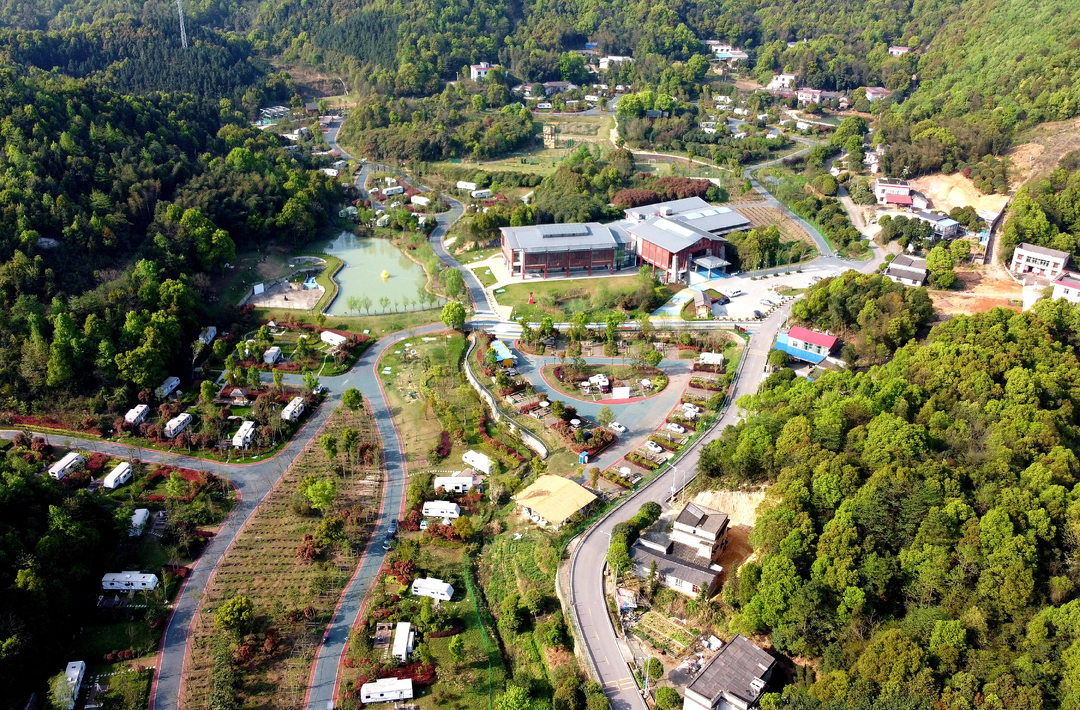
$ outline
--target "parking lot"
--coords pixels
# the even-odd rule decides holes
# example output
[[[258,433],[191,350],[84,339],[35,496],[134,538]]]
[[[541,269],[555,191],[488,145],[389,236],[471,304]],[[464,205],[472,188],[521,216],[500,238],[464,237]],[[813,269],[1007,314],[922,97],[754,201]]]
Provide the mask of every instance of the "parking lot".
[[[763,302],[767,300],[777,305],[783,297],[774,290],[778,286],[785,286],[794,289],[806,289],[818,280],[840,275],[841,270],[837,268],[825,268],[808,265],[800,272],[753,280],[748,276],[734,275],[715,279],[699,285],[695,285],[692,289],[712,288],[730,297],[734,293],[742,290],[742,294],[730,298],[730,302],[725,305],[713,304],[713,317],[722,318],[749,319],[754,318],[754,311],[767,312],[771,306]]]

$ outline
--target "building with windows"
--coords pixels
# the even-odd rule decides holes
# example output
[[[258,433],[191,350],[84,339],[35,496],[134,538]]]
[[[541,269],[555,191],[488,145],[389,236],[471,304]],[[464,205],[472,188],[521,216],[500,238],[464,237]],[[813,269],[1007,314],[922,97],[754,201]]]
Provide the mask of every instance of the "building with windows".
[[[157,588],[159,581],[156,575],[140,573],[136,571],[126,571],[119,573],[106,573],[102,579],[102,590],[122,590],[126,591],[137,590],[152,590]]]
[[[436,578],[419,578],[414,580],[411,586],[412,595],[429,597],[436,600],[445,601],[449,601],[452,597],[454,593],[454,588],[448,583]]]
[[[480,64],[469,65],[470,77],[471,81],[482,81],[486,80],[488,73],[492,70],[498,67],[498,65],[493,65],[486,62],[480,62]]]
[[[70,689],[70,703],[65,700],[66,710],[72,710],[75,706],[86,670],[86,665],[84,661],[75,661],[67,664],[65,670],[65,679]],[[31,705],[36,703],[32,700]]]
[[[900,255],[895,257],[885,270],[885,275],[893,281],[909,286],[921,286],[926,283],[928,271],[926,267],[926,259],[904,255]]]
[[[683,710],[748,710],[756,705],[765,691],[776,663],[773,657],[740,634],[727,643],[704,665],[685,690]]]
[[[1074,304],[1080,303],[1080,275],[1073,272],[1063,272],[1057,279],[1053,281],[1053,293],[1052,297],[1054,300],[1062,298]]]
[[[711,596],[720,586],[723,569],[717,562],[721,552],[726,546],[729,517],[724,513],[691,503],[679,513],[668,530],[668,519],[661,519],[642,533],[629,549],[634,574],[642,578],[649,577],[655,562],[658,581],[671,589],[695,598],[704,590]]]
[[[908,53],[911,51],[909,47],[905,46],[890,46],[888,50],[890,57],[898,57]]]
[[[653,275],[668,283],[687,282],[691,270],[705,269],[711,274],[714,269],[724,273],[729,263],[725,258],[726,242],[722,235],[749,228],[751,223],[747,218],[727,207],[714,207],[698,196],[625,210],[627,231],[633,239],[633,246],[641,263],[652,266]]]
[[[373,682],[362,684],[360,691],[360,699],[363,704],[393,702],[404,700],[409,700],[413,698],[413,689],[412,678],[382,678]]]
[[[80,453],[74,452],[70,452],[53,464],[48,469],[48,475],[56,480],[61,480],[66,476],[80,470],[84,464],[84,460]]]
[[[393,641],[392,652],[392,656],[403,663],[408,661],[409,655],[414,651],[415,633],[408,622],[399,622],[396,627]]]
[[[572,224],[551,224],[501,228],[501,246],[505,265],[510,273],[523,279],[529,274],[548,276],[550,272],[568,277],[574,272],[591,276],[595,270],[600,273],[612,273],[632,264],[632,253],[628,251],[629,237],[619,224],[576,223]]]
[[[149,412],[149,406],[145,404],[139,404],[127,412],[125,416],[125,422],[131,425],[136,426],[145,421]]]
[[[127,462],[122,462],[115,467],[105,478],[103,482],[103,487],[108,490],[113,490],[124,484],[131,480],[133,468],[131,464]]]
[[[178,415],[166,423],[163,432],[165,438],[170,439],[175,437],[189,426],[193,420],[192,415],[186,412],[183,412]]]
[[[1010,272],[1016,275],[1030,274],[1036,276],[1041,276],[1053,279],[1061,275],[1069,260],[1069,253],[1026,243],[1020,243],[1014,251],[1010,265]]]
[[[781,333],[777,335],[776,349],[786,352],[794,358],[807,362],[817,364],[827,358],[838,342],[838,338],[820,333],[796,326],[791,328],[787,333]]]
[[[155,394],[159,399],[163,399],[169,396],[178,388],[180,381],[178,377],[170,376],[155,390]]]
[[[456,503],[445,501],[428,501],[423,504],[422,513],[423,517],[433,517],[451,520],[460,517],[460,506]]]
[[[935,238],[950,240],[960,236],[962,229],[959,222],[946,216],[926,211],[919,211],[915,213],[912,218],[925,222],[931,226],[934,232]]]
[[[303,398],[298,396],[293,398],[284,408],[281,413],[282,420],[287,421],[297,421],[305,410],[305,402]]]
[[[245,448],[251,444],[255,434],[255,422],[251,420],[244,420],[237,431],[232,438],[232,445],[236,448]]]

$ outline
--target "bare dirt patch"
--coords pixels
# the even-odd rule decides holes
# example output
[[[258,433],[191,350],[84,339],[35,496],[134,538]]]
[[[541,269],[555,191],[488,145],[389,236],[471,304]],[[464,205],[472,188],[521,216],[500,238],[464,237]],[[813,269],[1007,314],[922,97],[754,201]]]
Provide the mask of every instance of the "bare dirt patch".
[[[963,286],[962,291],[965,295],[989,296],[1018,299],[1022,297],[1022,286],[1018,283],[999,266],[998,268],[982,267],[962,269],[956,269],[955,274]]]
[[[730,524],[732,529],[742,525],[752,528],[756,521],[758,507],[766,497],[765,489],[746,491],[712,490],[697,493],[693,498],[693,502],[725,513],[729,516]]]
[[[813,246],[814,242],[810,236],[800,225],[777,208],[765,206],[755,206],[753,207],[739,207],[735,210],[749,219],[754,229],[776,225],[780,232],[783,240],[788,241],[798,240]]]
[[[1029,130],[1020,139],[1027,141],[1014,147],[1008,154],[1012,160],[1017,174],[1015,179],[1010,178],[1010,185],[1017,187],[1031,179],[1037,179],[1054,170],[1064,155],[1075,150],[1080,150],[1080,119],[1069,120],[1046,123]]]
[[[1008,308],[1020,312],[1022,307],[1009,302],[1019,300],[1019,295],[1015,299],[985,295],[936,292],[930,292],[935,311],[944,315],[973,315],[979,313],[983,313],[998,307]]]
[[[925,195],[932,201],[934,209],[948,212],[957,207],[971,206],[978,210],[998,212],[1008,203],[1007,195],[986,195],[973,186],[971,180],[958,173],[947,175],[937,173],[911,180],[910,184]]]

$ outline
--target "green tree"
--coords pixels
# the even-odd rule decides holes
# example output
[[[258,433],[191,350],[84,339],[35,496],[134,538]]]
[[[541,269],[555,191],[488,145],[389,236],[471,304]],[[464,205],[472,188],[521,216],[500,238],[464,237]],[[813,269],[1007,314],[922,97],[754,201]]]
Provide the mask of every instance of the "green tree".
[[[453,524],[452,524],[455,534],[464,541],[468,541],[474,536],[474,528],[469,517],[465,516],[461,516],[453,520]]]
[[[210,380],[204,380],[200,385],[200,398],[203,403],[210,404],[214,399],[218,390],[216,384]]]
[[[607,562],[614,572],[625,573],[630,569],[631,564],[631,560],[629,556],[627,539],[625,535],[613,535],[610,544],[607,554]]]
[[[463,330],[466,316],[464,306],[460,303],[456,301],[448,301],[444,306],[442,312],[442,322],[446,327],[461,331]]]
[[[950,251],[953,258],[956,263],[960,263],[969,258],[971,251],[971,243],[964,239],[955,239],[950,245]]]
[[[607,428],[611,423],[615,421],[615,416],[610,407],[605,405],[600,410],[597,416],[597,420],[600,425]]]
[[[165,487],[167,499],[177,500],[186,497],[188,490],[188,483],[179,472],[174,470],[170,475]]]
[[[514,685],[508,687],[505,693],[498,696],[495,700],[494,706],[495,710],[531,710],[532,704],[526,689],[520,686]]]
[[[644,667],[644,672],[650,680],[654,682],[660,679],[664,673],[663,663],[658,658],[650,658],[646,660]]]
[[[773,369],[777,369],[787,367],[790,362],[790,357],[787,352],[780,350],[771,350],[768,356],[768,363]]]
[[[348,409],[354,411],[360,409],[363,404],[363,397],[359,390],[355,388],[349,388],[342,393],[342,405]]]
[[[678,692],[673,688],[668,686],[661,686],[656,689],[655,699],[657,707],[661,710],[676,710],[682,706],[682,699]]]
[[[75,688],[68,682],[64,672],[61,672],[49,679],[49,692],[48,697],[50,706],[52,710],[68,710],[75,704]]]
[[[313,508],[319,510],[325,514],[330,508],[337,495],[336,483],[331,478],[325,478],[312,482],[306,489],[306,495]]]
[[[272,372],[272,377],[274,386],[278,391],[279,393],[283,391],[283,374],[284,374],[281,370],[275,369]]]
[[[462,634],[458,634],[450,638],[451,639],[448,646],[448,650],[451,660],[456,663],[460,663],[464,660],[465,654],[465,646],[464,639]]]
[[[442,271],[440,274],[444,289],[447,295],[452,298],[457,298],[464,294],[466,289],[462,274],[457,269],[449,268]]]
[[[331,434],[327,433],[319,437],[319,445],[324,451],[327,457],[331,462],[337,457],[338,451],[338,446],[337,439]]]
[[[214,622],[215,628],[241,636],[249,631],[254,623],[255,617],[254,605],[249,598],[243,595],[237,595],[222,603],[214,613]]]
[[[939,245],[930,250],[927,256],[927,269],[933,274],[939,274],[945,271],[951,270],[954,266],[954,261],[953,254],[943,246]]]
[[[315,376],[313,372],[309,370],[305,370],[302,376],[302,380],[306,391],[309,394],[313,393],[320,385],[319,379]]]

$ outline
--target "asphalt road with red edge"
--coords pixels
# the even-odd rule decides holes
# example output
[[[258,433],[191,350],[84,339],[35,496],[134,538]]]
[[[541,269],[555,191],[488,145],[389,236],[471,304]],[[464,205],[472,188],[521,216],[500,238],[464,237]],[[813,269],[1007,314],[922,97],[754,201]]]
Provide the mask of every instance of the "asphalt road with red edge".
[[[344,592],[328,628],[329,634],[319,648],[313,665],[305,707],[311,710],[326,710],[339,694],[338,675],[341,661],[347,649],[348,635],[358,618],[368,591],[377,578],[386,554],[380,545],[388,532],[390,520],[402,518],[407,487],[407,469],[403,447],[379,375],[379,358],[390,346],[428,333],[446,329],[440,324],[393,335],[382,341],[352,370],[351,385],[359,388],[372,407],[384,450],[384,491],[376,530],[369,542],[357,571]]]

